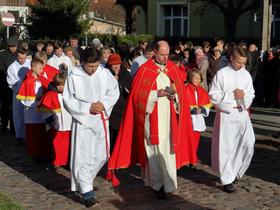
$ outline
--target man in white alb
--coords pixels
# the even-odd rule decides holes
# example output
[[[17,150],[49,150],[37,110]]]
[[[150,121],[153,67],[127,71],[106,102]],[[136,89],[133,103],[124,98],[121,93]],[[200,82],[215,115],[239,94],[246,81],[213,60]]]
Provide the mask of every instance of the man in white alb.
[[[108,120],[114,105],[117,101],[119,97],[119,89],[117,81],[108,69],[104,68],[100,65],[100,57],[95,48],[90,48],[85,51],[84,58],[80,67],[75,68],[75,71],[72,71],[66,81],[63,93],[63,99],[65,107],[72,116],[73,124],[72,122],[71,151],[71,190],[81,192],[86,206],[89,207],[96,203],[96,197],[93,188],[93,182],[97,174],[108,158],[110,149],[109,146],[109,122]]]
[[[238,179],[244,175],[250,164],[254,151],[255,137],[248,110],[254,97],[254,92],[251,75],[249,73],[245,68],[247,57],[247,51],[239,47],[235,47],[230,58],[231,63],[217,72],[213,79],[209,94],[212,102],[217,110],[214,124],[214,128],[212,140],[212,152],[211,156],[212,162],[212,168],[220,177],[224,190],[229,193],[236,191],[234,184],[236,184]]]

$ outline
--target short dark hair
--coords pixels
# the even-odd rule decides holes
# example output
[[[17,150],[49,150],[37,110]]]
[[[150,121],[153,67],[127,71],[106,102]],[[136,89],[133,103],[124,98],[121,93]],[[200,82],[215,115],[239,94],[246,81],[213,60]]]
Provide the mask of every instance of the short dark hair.
[[[223,44],[224,44],[224,40],[221,38],[217,38],[215,41],[216,43],[221,42]]]
[[[180,59],[178,55],[176,54],[170,54],[169,56],[169,60],[173,61],[175,64],[179,63],[180,61]]]
[[[244,42],[242,41],[238,43],[238,46],[243,47],[247,47],[247,44]]]
[[[191,54],[191,50],[188,48],[186,48],[182,51],[185,52],[189,52],[189,54]]]
[[[204,41],[202,45],[203,49],[204,48],[208,47],[211,48],[211,46],[209,42],[208,41]]]
[[[237,46],[233,48],[231,56],[235,57],[233,56],[238,55],[242,57],[246,57],[247,59],[248,55],[248,51],[245,49],[239,46]]]
[[[77,34],[71,34],[69,38],[72,39],[78,40],[79,39],[79,35]]]
[[[45,45],[45,47],[50,46],[54,46],[54,42],[52,41],[48,41]]]
[[[27,54],[27,49],[21,46],[18,46],[17,49],[17,53],[22,54]]]
[[[57,49],[63,49],[63,45],[62,42],[58,41],[55,41],[54,46],[55,51]]]
[[[202,83],[203,81],[203,79],[201,71],[197,68],[192,68],[192,69],[188,71],[187,76],[187,82],[190,83],[191,83],[193,77],[195,73],[200,75],[201,81]]]
[[[66,77],[63,73],[59,73],[55,75],[53,79],[53,84],[56,86],[64,84],[66,80]]]
[[[153,52],[155,49],[155,47],[154,43],[149,43],[146,47],[145,52]]]
[[[84,57],[83,61],[86,63],[94,63],[100,60],[100,54],[98,50],[94,47],[89,47],[91,48],[88,48],[85,50]]]

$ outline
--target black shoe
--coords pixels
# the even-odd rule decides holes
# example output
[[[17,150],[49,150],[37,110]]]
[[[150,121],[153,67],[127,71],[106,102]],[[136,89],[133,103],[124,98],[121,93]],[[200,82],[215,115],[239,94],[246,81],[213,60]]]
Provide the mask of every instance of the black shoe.
[[[19,146],[23,146],[24,144],[24,140],[21,138],[16,138],[16,145]]]
[[[238,179],[236,177],[235,180],[231,183],[234,184],[238,184]]]
[[[236,191],[236,189],[233,184],[226,184],[228,185],[223,185],[223,187],[224,191],[228,193],[232,193]]]
[[[1,128],[1,132],[2,134],[6,134],[8,130],[7,126],[3,126],[2,124]]]
[[[34,164],[35,163],[42,163],[43,161],[41,157],[33,157]]]
[[[276,138],[280,137],[280,132],[272,134],[272,137]]]
[[[83,200],[85,201],[85,205],[87,208],[92,206],[96,204],[97,202],[97,200],[93,197],[92,197],[88,199]]]
[[[166,194],[164,190],[164,186],[159,189],[161,190],[156,191],[155,189],[154,192],[155,194],[157,199],[162,200],[166,200],[167,199]]]

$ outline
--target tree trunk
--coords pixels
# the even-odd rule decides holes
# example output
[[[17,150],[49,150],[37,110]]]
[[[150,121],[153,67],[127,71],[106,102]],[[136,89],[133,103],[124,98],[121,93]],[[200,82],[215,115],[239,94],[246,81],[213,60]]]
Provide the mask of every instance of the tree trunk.
[[[124,5],[124,6],[126,13],[126,34],[131,34],[132,32],[132,5]]]
[[[228,15],[224,15],[224,24],[226,35],[225,33],[226,37],[225,36],[226,40],[231,41],[235,41],[236,37],[236,34],[237,22],[239,18],[239,15],[227,14]]]

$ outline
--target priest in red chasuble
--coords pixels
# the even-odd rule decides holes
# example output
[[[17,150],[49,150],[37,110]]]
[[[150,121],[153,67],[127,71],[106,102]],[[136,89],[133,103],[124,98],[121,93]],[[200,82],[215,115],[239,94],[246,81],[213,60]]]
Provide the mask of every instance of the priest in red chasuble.
[[[114,174],[114,169],[126,168],[135,164],[139,164],[142,167],[145,184],[154,190],[157,198],[162,199],[166,199],[166,193],[175,191],[177,188],[177,169],[184,165],[197,163],[196,154],[193,154],[192,143],[192,126],[188,102],[183,82],[181,79],[178,67],[172,62],[168,60],[170,49],[167,41],[158,41],[156,48],[156,54],[154,58],[141,65],[135,76],[125,112],[122,121],[114,150],[108,164],[109,173],[107,175],[107,179],[112,180],[114,185],[119,184]]]

